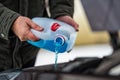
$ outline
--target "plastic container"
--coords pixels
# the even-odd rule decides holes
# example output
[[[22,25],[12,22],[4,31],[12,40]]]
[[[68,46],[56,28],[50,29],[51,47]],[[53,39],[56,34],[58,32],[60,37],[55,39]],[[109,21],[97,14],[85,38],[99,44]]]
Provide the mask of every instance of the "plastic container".
[[[40,32],[41,31],[37,31],[33,29],[31,29],[32,33],[39,38],[41,39],[38,41],[33,42],[33,41],[28,40],[28,44],[29,43],[37,47],[45,49],[53,52],[62,53],[67,51],[68,52],[73,48],[76,38],[77,33],[73,27],[63,22],[56,20],[48,18],[40,18],[36,17],[38,18],[34,18],[31,20],[40,26],[44,28],[44,30]]]

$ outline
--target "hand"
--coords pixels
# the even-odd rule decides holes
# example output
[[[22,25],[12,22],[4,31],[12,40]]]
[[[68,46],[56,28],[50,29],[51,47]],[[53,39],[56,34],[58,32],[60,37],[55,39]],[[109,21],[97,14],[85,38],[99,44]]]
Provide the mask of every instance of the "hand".
[[[59,16],[61,17],[57,17],[56,19],[64,22],[69,24],[74,27],[76,31],[79,31],[79,25],[69,16]]]
[[[29,39],[30,40],[35,41],[40,39],[38,38],[29,30],[32,28],[36,30],[41,31],[44,29],[40,27],[36,24],[30,19],[26,17],[20,16],[15,20],[15,22],[13,24],[12,29],[14,33],[18,36],[21,41],[25,41]]]

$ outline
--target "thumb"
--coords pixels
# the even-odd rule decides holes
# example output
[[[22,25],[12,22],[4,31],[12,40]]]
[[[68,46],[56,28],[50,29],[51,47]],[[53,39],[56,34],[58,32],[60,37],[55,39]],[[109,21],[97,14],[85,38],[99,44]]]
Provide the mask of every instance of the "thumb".
[[[28,18],[26,21],[27,25],[28,25],[32,28],[39,31],[43,31],[45,29],[35,23],[30,19]]]

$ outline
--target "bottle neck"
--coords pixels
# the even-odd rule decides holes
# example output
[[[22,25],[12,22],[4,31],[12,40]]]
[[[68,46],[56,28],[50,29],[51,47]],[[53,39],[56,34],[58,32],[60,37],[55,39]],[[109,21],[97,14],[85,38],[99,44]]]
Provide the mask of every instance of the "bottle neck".
[[[65,43],[67,39],[67,37],[63,35],[57,35],[55,39],[54,40],[55,46],[59,47],[65,44]]]

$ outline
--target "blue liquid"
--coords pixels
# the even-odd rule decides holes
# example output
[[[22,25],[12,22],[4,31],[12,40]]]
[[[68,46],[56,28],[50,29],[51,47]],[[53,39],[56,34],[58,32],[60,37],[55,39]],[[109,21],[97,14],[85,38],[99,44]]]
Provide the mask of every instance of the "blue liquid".
[[[58,60],[58,53],[55,53],[55,62],[54,66],[55,72],[58,68],[57,62]]]
[[[57,44],[56,42],[55,47],[56,45],[55,50],[55,59],[54,70],[57,71],[58,67],[57,63],[58,59],[58,53],[59,55],[58,51],[61,46],[58,42]]]
[[[41,48],[54,52],[56,52],[55,47],[56,49],[56,43],[55,45],[54,40],[42,40],[36,41],[34,42],[29,40],[28,43],[29,43],[37,47]],[[67,49],[67,45],[69,45],[65,42],[62,46],[60,46],[57,50],[58,53],[62,53],[66,51]]]
[[[61,45],[60,46],[61,42],[59,44],[59,42],[55,44],[54,41],[55,40],[40,40],[35,42],[31,41],[29,41],[27,42],[37,47],[41,48],[52,51],[53,52],[55,52],[55,62],[54,66],[55,72],[58,68],[57,64],[58,58],[58,54],[61,53],[65,52],[67,49],[68,44],[65,42],[65,43]]]

